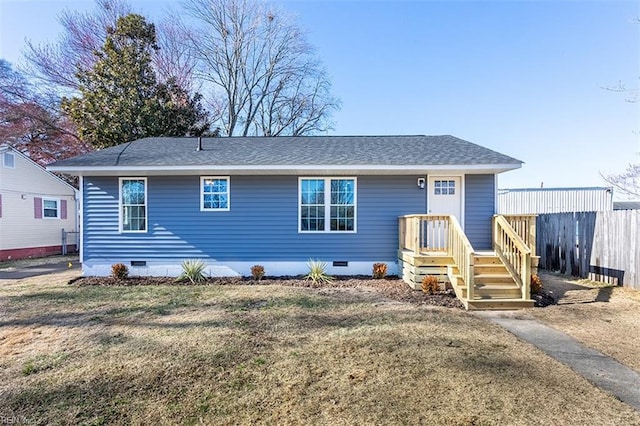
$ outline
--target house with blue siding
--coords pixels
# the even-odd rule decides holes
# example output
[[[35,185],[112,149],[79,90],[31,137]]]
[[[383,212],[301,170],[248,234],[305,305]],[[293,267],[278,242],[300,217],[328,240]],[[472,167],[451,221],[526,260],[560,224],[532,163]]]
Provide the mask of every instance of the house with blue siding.
[[[492,224],[496,203],[496,175],[521,167],[522,161],[455,137],[446,136],[308,136],[304,137],[146,138],[61,161],[49,166],[49,170],[80,176],[82,229],[81,258],[85,275],[109,275],[113,263],[126,263],[133,275],[176,276],[181,270],[181,263],[187,259],[202,259],[207,265],[207,273],[213,276],[250,275],[251,265],[262,264],[268,276],[306,274],[309,258],[328,262],[330,275],[371,274],[372,263],[385,262],[391,274],[403,274],[402,244],[403,232],[399,218],[412,215],[453,218],[475,250],[492,250]],[[439,227],[439,239],[452,240],[445,228]],[[427,231],[426,221],[420,232]]]

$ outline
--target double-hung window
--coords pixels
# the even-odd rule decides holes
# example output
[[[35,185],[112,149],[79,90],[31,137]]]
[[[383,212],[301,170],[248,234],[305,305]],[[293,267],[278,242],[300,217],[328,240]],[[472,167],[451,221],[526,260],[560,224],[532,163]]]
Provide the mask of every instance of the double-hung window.
[[[51,218],[56,219],[60,217],[59,204],[59,200],[55,199],[51,199],[43,198],[42,201],[42,218]]]
[[[300,178],[299,183],[299,232],[356,232],[356,178]]]
[[[201,177],[201,193],[200,195],[201,211],[230,211],[230,198],[229,177]]]
[[[15,156],[14,154],[9,152],[5,152],[3,155],[3,167],[8,168],[15,168]]]
[[[120,178],[120,228],[122,232],[147,232],[147,178]]]

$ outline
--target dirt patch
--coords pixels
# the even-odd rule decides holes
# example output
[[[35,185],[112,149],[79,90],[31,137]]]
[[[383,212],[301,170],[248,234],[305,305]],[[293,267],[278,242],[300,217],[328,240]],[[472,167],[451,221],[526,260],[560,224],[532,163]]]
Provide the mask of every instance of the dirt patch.
[[[640,372],[640,341],[637,337],[640,329],[640,291],[619,287],[614,287],[593,281],[573,279],[558,275],[543,273],[541,275],[546,290],[554,296],[558,304],[544,309],[536,309],[529,311],[535,318],[548,325],[570,335],[586,345],[602,352],[616,359],[620,362]]]
[[[229,277],[209,278],[202,285],[222,285],[278,286],[316,288],[326,291],[330,289],[354,289],[375,292],[383,297],[396,301],[418,305],[428,305],[462,309],[463,305],[456,297],[453,290],[446,290],[438,294],[429,295],[421,291],[411,289],[402,279],[395,277],[388,277],[384,279],[375,279],[365,276],[340,276],[328,283],[314,283],[301,277],[268,277],[258,281],[244,277]],[[132,277],[122,280],[116,280],[111,277],[81,277],[70,282],[70,284],[80,286],[153,286],[168,285],[187,286],[191,285],[166,277]]]

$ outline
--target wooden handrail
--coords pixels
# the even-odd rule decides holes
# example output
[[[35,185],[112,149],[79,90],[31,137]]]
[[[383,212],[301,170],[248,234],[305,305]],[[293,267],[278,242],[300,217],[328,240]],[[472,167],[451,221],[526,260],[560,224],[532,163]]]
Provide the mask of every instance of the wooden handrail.
[[[502,215],[510,225],[526,244],[531,251],[531,256],[536,256],[536,222],[537,214],[522,214],[520,215]]]
[[[455,263],[458,267],[460,274],[464,279],[467,290],[467,299],[471,301],[474,297],[474,250],[471,244],[454,215],[449,217],[449,253],[453,258]]]
[[[523,299],[529,299],[530,285],[531,258],[532,252],[529,246],[503,215],[496,215],[493,219],[493,246],[496,253],[504,263],[514,280],[521,288]],[[535,245],[535,239],[532,244]]]
[[[467,288],[467,297],[472,300],[474,292],[474,250],[462,228],[454,216],[444,215],[422,215],[414,214],[399,217],[399,237],[400,249],[410,251],[416,254],[435,253],[444,253],[452,257]]]

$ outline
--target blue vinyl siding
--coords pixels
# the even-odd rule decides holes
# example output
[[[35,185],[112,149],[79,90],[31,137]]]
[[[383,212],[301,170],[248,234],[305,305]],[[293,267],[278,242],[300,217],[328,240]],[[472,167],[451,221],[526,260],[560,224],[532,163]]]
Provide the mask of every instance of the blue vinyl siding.
[[[262,260],[267,261],[305,261],[311,258],[330,260],[368,261],[374,259],[395,261],[398,241],[398,216],[424,212],[424,191],[416,188],[414,176],[358,176],[357,181],[357,233],[320,233],[306,234],[298,232],[298,176],[230,176],[230,211],[200,211],[200,176],[150,176],[147,181],[148,211],[148,233],[118,233],[118,177],[84,177],[84,261],[177,260],[200,258],[222,261]]]
[[[495,175],[487,174],[481,175],[465,175],[465,232],[474,249],[479,250],[488,250],[492,249],[492,217],[495,212]]]

